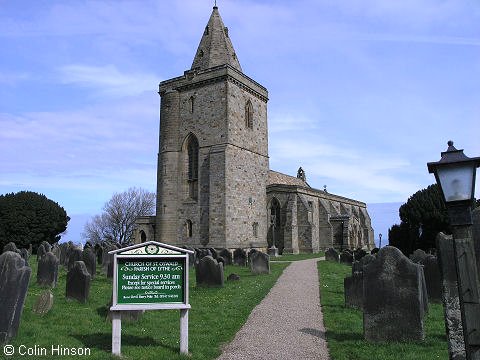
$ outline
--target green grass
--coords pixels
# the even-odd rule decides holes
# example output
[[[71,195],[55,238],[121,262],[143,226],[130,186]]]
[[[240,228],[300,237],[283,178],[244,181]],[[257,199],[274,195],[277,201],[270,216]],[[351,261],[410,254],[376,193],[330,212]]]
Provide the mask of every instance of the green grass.
[[[425,326],[426,340],[421,342],[396,343],[392,342],[376,343],[368,343],[363,338],[363,315],[361,311],[344,307],[344,300],[343,279],[351,274],[351,267],[333,262],[321,261],[318,265],[320,281],[321,302],[328,345],[332,360],[394,360],[398,359],[407,360],[423,360],[448,359],[448,353],[442,305],[430,303],[429,312],[425,320]]]
[[[196,288],[194,271],[190,269],[190,303],[192,308],[189,312],[189,351],[191,355],[187,357],[179,354],[179,310],[146,311],[138,322],[122,321],[122,351],[123,359],[147,360],[154,359],[213,359],[220,355],[222,345],[232,340],[235,334],[244,323],[252,310],[265,296],[289,263],[271,263],[271,275],[252,275],[249,269],[236,266],[227,266],[225,270],[225,279],[231,273],[240,274],[241,280],[234,282],[226,282],[223,288]],[[89,359],[116,359],[111,354],[111,322],[106,319],[107,304],[110,300],[112,289],[112,282],[99,272],[91,285],[89,300],[85,305],[65,298],[66,273],[64,269],[60,271],[58,285],[54,290],[54,304],[52,310],[44,316],[33,314],[32,308],[37,297],[43,290],[36,285],[36,260],[33,256],[30,260],[32,267],[32,274],[18,334],[11,342],[17,350],[20,345],[46,347],[50,355],[51,345],[60,345],[64,347],[89,348],[92,355],[83,357]],[[79,356],[62,356],[57,358],[78,360]],[[6,359],[24,359],[29,356],[16,355]]]
[[[325,252],[321,252],[317,253],[311,253],[291,254],[286,254],[276,257],[270,257],[271,261],[296,261],[308,259],[317,258],[325,256]]]

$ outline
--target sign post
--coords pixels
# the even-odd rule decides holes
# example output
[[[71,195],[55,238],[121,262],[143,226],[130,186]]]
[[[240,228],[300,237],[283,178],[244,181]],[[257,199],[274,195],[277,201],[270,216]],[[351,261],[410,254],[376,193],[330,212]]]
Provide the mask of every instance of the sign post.
[[[111,308],[112,314],[112,354],[121,356],[121,311],[130,310],[166,310],[176,309],[180,310],[180,352],[188,355],[188,311],[190,307],[188,299],[188,285],[189,255],[192,251],[157,242],[152,241],[109,252],[114,255],[113,301]]]

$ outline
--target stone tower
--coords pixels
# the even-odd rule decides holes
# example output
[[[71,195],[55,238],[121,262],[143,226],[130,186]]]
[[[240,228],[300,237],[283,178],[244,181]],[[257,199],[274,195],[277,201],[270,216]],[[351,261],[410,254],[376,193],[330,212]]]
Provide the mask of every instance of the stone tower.
[[[181,245],[234,248],[239,247],[266,247],[267,221],[266,189],[269,166],[268,156],[267,109],[268,93],[264,87],[243,74],[240,64],[218,10],[215,6],[203,34],[190,70],[185,71],[183,75],[160,83],[159,92],[161,98],[157,188],[157,212],[155,224],[155,240],[166,243]]]

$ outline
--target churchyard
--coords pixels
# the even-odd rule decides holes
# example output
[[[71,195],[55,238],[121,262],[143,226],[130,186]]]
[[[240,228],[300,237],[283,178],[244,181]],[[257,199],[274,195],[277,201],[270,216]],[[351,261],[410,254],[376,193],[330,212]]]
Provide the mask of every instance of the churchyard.
[[[160,359],[213,359],[220,355],[221,345],[230,341],[245,321],[253,308],[262,300],[289,263],[270,263],[270,274],[254,274],[249,267],[226,265],[224,271],[225,279],[223,287],[197,286],[194,267],[189,269],[190,287],[190,303],[192,307],[189,317],[189,357],[179,354],[179,312],[171,310],[146,311],[135,320],[124,320],[122,324],[122,358],[139,360]],[[38,263],[35,254],[29,260],[31,275],[17,336],[8,342],[16,348],[16,355],[5,357],[9,359],[24,359],[29,356],[17,354],[19,347],[23,345],[22,351],[33,353],[29,358],[44,358],[53,357],[65,359],[78,359],[80,352],[90,349],[90,355],[81,357],[91,359],[113,359],[118,357],[111,355],[112,337],[112,326],[108,316],[108,307],[112,294],[112,280],[105,275],[99,265],[96,270],[95,277],[91,280],[88,297],[85,301],[66,298],[67,271],[68,266],[59,266],[57,285],[50,290],[53,295],[53,306],[46,314],[37,314],[33,310],[39,296],[46,291],[45,287],[37,284]],[[77,355],[65,356],[67,349],[77,349]],[[231,274],[239,275],[239,280],[228,280]],[[56,353],[52,356],[52,345],[60,347]],[[41,352],[46,349],[46,356]]]
[[[330,261],[318,261],[322,310],[324,318],[324,324],[327,330],[327,340],[331,358],[337,360],[394,360],[398,359],[421,360],[448,359],[447,339],[445,333],[445,325],[442,304],[430,302],[428,312],[425,317],[425,340],[417,341],[397,342],[393,341],[385,342],[369,342],[364,339],[363,322],[363,314],[361,310],[345,306],[344,287],[344,279],[352,274],[352,266]]]
[[[355,359],[361,360],[416,359],[448,359],[448,353],[443,308],[437,295],[429,303],[427,293],[432,293],[431,283],[439,281],[439,275],[428,268],[437,259],[418,250],[408,259],[395,247],[385,247],[380,252],[374,248],[371,255],[362,250],[337,252],[331,249],[325,252],[326,261],[318,261],[320,296],[329,351],[332,360]],[[60,356],[67,359],[85,355],[90,359],[112,359],[112,324],[109,310],[112,299],[112,256],[107,252],[117,247],[111,244],[102,249],[87,248],[82,251],[70,245],[50,248],[47,243],[39,247],[38,255],[29,256],[25,251],[9,252],[7,257],[15,259],[17,269],[23,269],[15,275],[25,283],[29,276],[28,289],[17,335],[6,342],[15,348],[15,354],[7,359],[23,359],[26,355],[47,357]],[[290,262],[320,257],[325,254],[286,255],[272,260],[265,254],[254,249],[248,253],[240,249],[233,252],[211,249],[197,249],[195,256],[191,255],[189,274],[190,282],[189,349],[190,359],[214,359],[219,356],[223,345],[231,341],[253,309],[266,295]],[[179,352],[179,312],[172,310],[128,311],[122,313],[122,358],[127,359],[186,359]],[[9,303],[5,293],[23,288],[20,282],[2,294],[4,303]],[[4,266],[2,271],[11,277],[15,272],[11,262],[7,271]],[[23,267],[23,258],[27,259],[29,266]],[[5,262],[7,252],[0,259]],[[13,245],[6,250],[16,250]]]

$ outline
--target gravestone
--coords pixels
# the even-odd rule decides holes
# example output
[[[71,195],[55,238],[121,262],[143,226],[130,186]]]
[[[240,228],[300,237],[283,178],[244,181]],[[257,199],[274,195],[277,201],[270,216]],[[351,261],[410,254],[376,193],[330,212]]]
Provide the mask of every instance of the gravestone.
[[[219,256],[218,255],[216,259],[217,261],[217,262],[222,264],[223,268],[224,269],[225,269],[226,263],[225,259],[223,257]]]
[[[256,251],[251,255],[250,260],[250,268],[252,273],[257,274],[269,274],[270,272],[270,266],[269,255],[266,254],[258,251]]]
[[[19,251],[14,242],[8,242],[3,248],[3,252],[5,252],[9,251],[19,253]]]
[[[354,260],[358,260],[357,261],[363,258],[367,253],[366,251],[360,248],[361,249],[356,249],[353,254],[354,256]]]
[[[227,281],[238,281],[240,280],[240,276],[238,274],[232,273],[227,277]]]
[[[31,273],[31,268],[25,265],[23,258],[16,252],[7,251],[0,255],[0,320],[0,344],[6,343],[11,339],[16,336],[18,329],[26,295],[28,289],[28,285]]]
[[[380,249],[376,247],[372,249],[370,253],[372,255],[374,255],[378,253]]]
[[[38,263],[37,276],[37,284],[40,286],[44,286],[52,288],[56,287],[58,278],[58,273],[59,261],[55,255],[51,252],[49,252],[41,258]]]
[[[24,248],[20,248],[22,249],[19,249],[19,253],[24,260],[25,261],[25,265],[27,265],[28,267],[29,254],[28,250]]]
[[[364,296],[363,309],[363,318],[364,336],[367,341],[417,341],[425,339],[423,319],[425,314],[422,278],[423,270],[421,266],[412,262],[398,249],[392,246],[386,246],[379,251],[376,259],[363,267]]]
[[[437,302],[441,302],[442,298],[442,292],[440,272],[437,257],[432,255],[428,255],[421,263],[423,266],[428,297],[430,301]]]
[[[208,249],[202,248],[198,248],[196,249],[195,250],[195,262],[197,263],[204,257],[208,256],[212,256],[213,258],[211,251]]]
[[[83,261],[83,251],[80,249],[75,247],[75,248],[70,249],[69,253],[68,262],[68,267],[67,269],[69,270],[74,266],[75,262],[79,261]]]
[[[41,246],[42,244],[45,250],[45,253],[51,252],[51,244],[46,241],[42,241],[41,244]]]
[[[114,256],[113,254],[109,254],[109,252],[115,250],[119,249],[121,248],[114,244],[107,244],[103,251],[102,267],[107,276],[107,278],[113,278],[113,268]]]
[[[355,273],[357,274],[344,278],[344,288],[345,306],[356,309],[363,309],[363,273]]]
[[[415,263],[421,263],[427,256],[427,254],[421,249],[416,249],[410,256],[410,260],[414,262]]]
[[[90,282],[91,278],[85,265],[83,261],[75,261],[75,262],[71,269],[67,272],[66,291],[66,297],[77,300],[84,303],[88,300],[90,287]]]
[[[233,263],[233,257],[231,252],[227,249],[223,248],[218,251],[218,255],[224,258],[226,262],[227,265],[232,265]]]
[[[247,263],[250,264],[251,260],[251,256],[255,253],[259,251],[255,249],[250,249],[247,255]]]
[[[46,254],[46,250],[44,246],[42,245],[44,244],[40,244],[37,249],[37,262]]]
[[[327,261],[331,261],[338,262],[339,260],[339,255],[337,251],[333,248],[330,248],[326,250],[325,254],[325,258]]]
[[[48,290],[43,292],[38,296],[38,297],[33,307],[33,312],[39,315],[44,315],[48,313],[51,309],[53,305],[53,300],[54,298],[52,292]]]
[[[95,252],[94,252],[92,247],[85,247],[82,256],[83,261],[85,264],[88,271],[91,276],[91,279],[95,279],[94,278],[96,274],[96,257]]]
[[[68,243],[63,243],[59,245],[59,256],[60,264],[64,266],[68,266]]]
[[[94,247],[97,260],[97,265],[101,265],[102,264],[103,254],[103,249],[101,245],[97,243],[96,245],[95,243],[95,247]]]
[[[195,268],[196,274],[196,280],[197,286],[205,285],[210,286],[224,286],[224,280],[223,265],[216,260],[211,256],[204,256],[198,263]]]
[[[344,249],[340,255],[339,260],[340,258],[340,263],[347,264],[347,265],[351,265],[353,261],[353,254],[349,251]]]
[[[344,288],[345,306],[361,310],[363,309],[363,303],[364,299],[363,290],[363,269],[366,265],[375,260],[375,256],[367,254],[358,261],[354,261],[352,264],[352,276],[348,277],[344,279]]]
[[[215,259],[217,259],[218,255],[217,251],[213,248],[208,248],[209,252],[210,250],[211,256]]]
[[[233,264],[236,265],[243,266],[247,266],[247,256],[246,252],[242,249],[240,248],[238,248],[234,250],[233,255]]]

